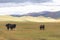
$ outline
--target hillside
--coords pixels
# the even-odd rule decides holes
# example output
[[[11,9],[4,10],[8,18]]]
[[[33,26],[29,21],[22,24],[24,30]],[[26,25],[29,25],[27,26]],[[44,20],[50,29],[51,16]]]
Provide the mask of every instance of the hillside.
[[[0,21],[11,21],[24,22],[58,22],[60,20],[58,19],[54,19],[49,17],[45,17],[41,16],[37,17],[28,16],[18,17],[7,16],[9,15],[5,16],[0,16]]]

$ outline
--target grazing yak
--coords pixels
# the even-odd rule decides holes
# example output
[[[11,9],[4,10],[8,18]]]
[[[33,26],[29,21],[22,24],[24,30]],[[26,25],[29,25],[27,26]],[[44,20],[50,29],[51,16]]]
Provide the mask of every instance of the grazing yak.
[[[10,30],[8,29],[14,30],[12,29],[16,28],[16,24],[8,24],[10,23],[6,24],[7,29]]]
[[[44,30],[45,29],[45,25],[40,25],[40,30]]]

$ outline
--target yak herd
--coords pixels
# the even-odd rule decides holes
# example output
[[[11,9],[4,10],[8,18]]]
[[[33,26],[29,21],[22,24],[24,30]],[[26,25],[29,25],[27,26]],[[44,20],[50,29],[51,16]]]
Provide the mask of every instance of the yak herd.
[[[12,30],[16,28],[16,24],[11,24],[10,23],[6,24],[7,31],[8,30],[10,30],[8,29]],[[42,24],[39,26],[40,30],[44,30],[45,29],[45,25]]]

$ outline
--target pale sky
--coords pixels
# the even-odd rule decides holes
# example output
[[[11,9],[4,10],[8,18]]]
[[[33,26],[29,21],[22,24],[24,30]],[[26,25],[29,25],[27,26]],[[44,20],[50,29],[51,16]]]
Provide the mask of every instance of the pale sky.
[[[3,1],[0,0],[0,15],[4,15],[17,14],[22,14],[20,15],[29,13],[33,12],[37,12],[46,11],[53,11],[51,12],[56,11],[60,11],[60,0],[55,0],[47,1],[49,0],[43,1],[45,0],[42,1],[40,0],[40,3],[39,0],[36,2],[36,0],[34,1],[28,0],[30,1],[25,1],[25,0],[21,3],[22,2],[17,3],[14,1],[12,1],[8,2],[10,1],[6,2],[5,0]],[[15,1],[19,2],[17,0]],[[5,2],[4,3],[4,1],[5,1]]]

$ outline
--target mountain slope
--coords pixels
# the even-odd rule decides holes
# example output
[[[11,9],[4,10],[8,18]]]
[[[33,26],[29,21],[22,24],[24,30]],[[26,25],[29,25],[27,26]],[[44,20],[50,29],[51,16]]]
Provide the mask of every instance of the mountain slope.
[[[0,16],[0,21],[11,21],[24,22],[57,22],[57,20],[49,17],[47,18],[42,16],[36,17],[28,16],[18,17],[6,16]]]

